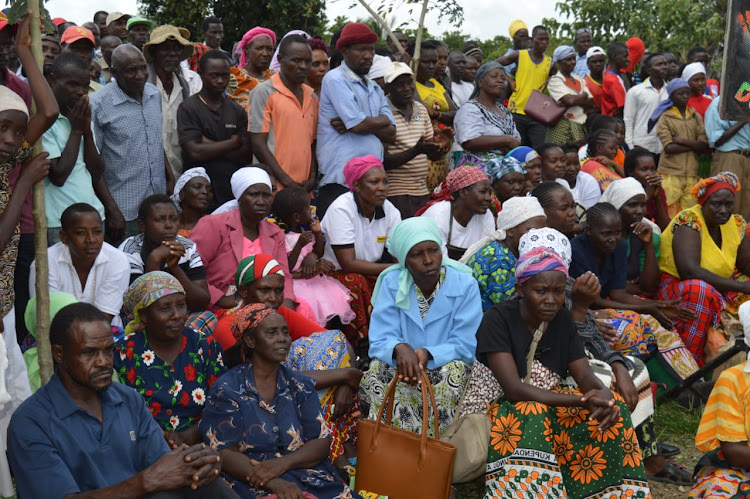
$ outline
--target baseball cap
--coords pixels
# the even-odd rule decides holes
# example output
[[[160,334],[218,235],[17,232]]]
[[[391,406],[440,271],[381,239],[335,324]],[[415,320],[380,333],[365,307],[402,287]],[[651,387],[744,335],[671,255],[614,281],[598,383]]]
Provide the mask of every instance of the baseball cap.
[[[406,64],[402,62],[393,62],[385,69],[384,80],[386,84],[393,82],[396,78],[402,75],[406,74],[414,76],[414,74],[410,67]]]
[[[66,29],[63,34],[60,41],[61,44],[70,44],[75,42],[79,40],[85,39],[89,41],[93,44],[95,44],[95,39],[93,33],[89,30],[85,28],[78,26],[71,26]]]
[[[140,24],[147,25],[151,31],[154,27],[154,22],[147,18],[142,16],[134,16],[127,20],[126,29],[129,30],[134,26]]]
[[[124,17],[128,18],[128,20],[131,16],[129,14],[125,14],[120,12],[112,12],[107,16],[106,21],[106,26],[108,26],[112,23]]]
[[[592,46],[587,50],[586,54],[586,58],[587,60],[594,56],[598,55],[602,55],[606,57],[606,53],[602,47],[596,46]]]

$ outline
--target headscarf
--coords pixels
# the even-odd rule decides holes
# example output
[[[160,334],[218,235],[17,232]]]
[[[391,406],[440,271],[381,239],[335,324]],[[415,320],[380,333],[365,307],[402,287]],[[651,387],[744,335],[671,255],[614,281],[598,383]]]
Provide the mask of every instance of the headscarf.
[[[367,155],[360,157],[356,157],[349,160],[344,167],[343,171],[344,177],[344,183],[349,187],[350,191],[354,192],[354,184],[371,169],[377,167],[384,168],[383,163],[376,157],[372,155]]]
[[[526,164],[535,159],[539,157],[538,153],[532,148],[527,146],[520,146],[515,148],[508,152],[506,156],[512,157],[518,160],[525,169]]]
[[[49,291],[49,317],[50,322],[60,310],[66,306],[80,301],[72,294],[58,291]],[[37,312],[36,308],[37,300],[37,296],[31,298],[27,303],[24,315],[24,322],[29,333],[36,339],[37,334]]]
[[[504,241],[507,235],[506,231],[515,227],[531,219],[539,216],[546,217],[544,210],[538,200],[532,196],[527,196],[523,197],[513,197],[505,201],[502,206],[502,210],[497,217],[497,229],[470,246],[459,261],[466,264],[472,256],[483,248],[492,241]]]
[[[29,110],[26,104],[20,96],[4,85],[0,87],[0,112],[10,110],[15,110],[20,111],[25,114],[28,119],[29,115]]]
[[[245,33],[245,34],[239,43],[238,48],[240,55],[239,67],[243,68],[247,65],[248,59],[247,61],[246,47],[259,37],[266,36],[270,38],[274,47],[276,44],[276,36],[274,32],[267,28],[257,26]]]
[[[566,45],[561,45],[554,50],[552,60],[553,63],[556,63],[565,58],[576,54],[575,50],[572,46]]]
[[[367,75],[368,79],[374,80],[377,78],[384,78],[387,68],[394,62],[389,58],[391,57],[381,56],[375,53],[371,67]]]
[[[398,289],[395,301],[396,306],[407,311],[410,307],[410,291],[414,284],[414,280],[410,271],[406,268],[405,263],[408,252],[416,245],[425,241],[432,241],[442,247],[442,239],[436,222],[430,218],[424,217],[412,217],[398,223],[394,228],[386,243],[389,253],[395,257],[399,263],[391,266],[382,272],[378,278],[372,296],[371,301],[374,306],[383,281],[386,274],[395,271],[401,271],[398,280]],[[443,255],[442,266],[451,267],[464,273],[471,274],[470,268]]]
[[[472,57],[477,54],[481,56],[483,56],[483,52],[481,48],[479,47],[473,47],[466,49],[464,52],[465,56],[469,56]]]
[[[257,254],[245,258],[240,261],[235,276],[235,286],[250,285],[251,283],[269,275],[276,274],[284,276],[283,270],[280,264],[270,256],[265,254]]]
[[[210,182],[210,178],[203,167],[195,167],[187,170],[179,177],[175,184],[174,191],[171,197],[179,212],[181,209],[181,204],[179,195],[182,190],[190,180],[196,177],[200,177],[204,178]]]
[[[750,333],[750,302],[745,302],[740,306],[738,311],[739,319],[743,327],[743,331],[747,331]],[[748,358],[742,372],[750,373],[750,358]],[[745,344],[750,348],[750,334],[745,334],[744,339]]]
[[[636,37],[631,37],[626,43],[626,47],[628,48],[629,58],[629,64],[624,72],[628,73],[633,73],[636,65],[641,61],[645,53],[645,46],[642,40]]]
[[[475,75],[474,82],[474,88],[472,93],[469,99],[474,99],[479,95],[480,91],[478,84],[481,79],[485,76],[491,71],[497,69],[501,69],[505,71],[504,67],[495,61],[491,61],[480,66],[477,71]]]
[[[688,81],[694,76],[698,74],[706,74],[706,70],[704,65],[700,62],[695,62],[685,66],[683,70],[681,75],[682,79]]]
[[[711,195],[720,190],[725,189],[729,189],[733,194],[740,190],[741,186],[737,175],[733,172],[725,171],[714,176],[700,180],[697,184],[692,187],[691,191],[691,195],[696,198],[701,206],[709,199]]]
[[[517,172],[523,174],[527,173],[522,164],[516,158],[509,156],[498,158],[492,158],[485,163],[486,172],[491,182],[495,181],[510,173]]]
[[[557,253],[545,247],[540,247],[532,250],[519,257],[516,266],[516,283],[522,284],[538,274],[547,271],[558,271],[563,273],[567,279],[569,275],[567,266],[565,262]]]
[[[519,243],[519,258],[537,248],[545,248],[551,250],[561,258],[568,268],[572,261],[572,249],[570,241],[567,236],[552,228],[544,227],[546,228],[532,229],[521,237]]]
[[[252,330],[259,326],[262,321],[268,316],[276,312],[276,310],[264,304],[254,303],[243,306],[231,315],[231,329],[233,337],[240,342],[243,335],[248,329]]]
[[[429,207],[439,202],[451,200],[454,193],[481,181],[489,180],[488,176],[479,168],[475,166],[464,165],[456,168],[448,174],[445,181],[433,191],[431,199],[421,208],[414,215],[419,216],[425,212]]]
[[[123,307],[128,313],[133,315],[133,319],[127,325],[125,329],[126,334],[141,331],[143,328],[140,318],[140,311],[162,298],[177,293],[185,294],[185,290],[179,281],[170,274],[162,271],[153,271],[142,275],[134,281],[126,292],[123,299]]]
[[[647,131],[650,133],[657,123],[660,116],[669,109],[675,105],[671,95],[676,91],[682,88],[689,88],[688,82],[682,78],[676,78],[668,83],[667,88],[668,98],[658,103],[652,114],[648,121]]]
[[[512,39],[519,30],[523,29],[526,29],[528,32],[528,28],[526,24],[521,20],[515,20],[510,24],[509,29],[509,34]]]
[[[606,53],[604,49],[602,47],[598,46],[592,46],[587,50],[586,55],[586,60],[587,60],[594,56],[598,55],[602,55],[606,57]]]
[[[278,61],[278,57],[279,53],[280,43],[277,45],[270,64],[269,68],[274,71],[279,71],[280,67],[280,63]],[[291,35],[297,34],[302,36],[309,41],[311,37],[308,33],[302,30],[291,30],[284,35],[281,40]]]
[[[601,196],[600,202],[607,202],[611,204],[618,210],[633,197],[641,194],[645,196],[645,191],[640,182],[633,177],[628,177],[623,179],[612,181]]]
[[[243,167],[236,171],[232,176],[230,180],[230,184],[233,196],[237,199],[251,186],[257,184],[263,184],[272,189],[270,177],[266,171],[257,167]]]

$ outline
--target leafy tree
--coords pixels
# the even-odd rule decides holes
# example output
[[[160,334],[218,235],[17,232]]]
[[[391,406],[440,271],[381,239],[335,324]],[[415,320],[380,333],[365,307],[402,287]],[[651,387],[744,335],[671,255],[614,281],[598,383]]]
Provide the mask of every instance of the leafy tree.
[[[451,51],[457,50],[461,50],[465,41],[469,39],[470,37],[458,30],[454,30],[450,31],[447,31],[442,34],[441,40],[446,43]]]
[[[211,0],[195,0],[188,2],[181,0],[139,0],[139,6],[142,14],[155,21],[158,25],[169,24],[187,28],[191,33],[191,38],[194,42],[200,40],[201,26],[202,20],[210,14]]]

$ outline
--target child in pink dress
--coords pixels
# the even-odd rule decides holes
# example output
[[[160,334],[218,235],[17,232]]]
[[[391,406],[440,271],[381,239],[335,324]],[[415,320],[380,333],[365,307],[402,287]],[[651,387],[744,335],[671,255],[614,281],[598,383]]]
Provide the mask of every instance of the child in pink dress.
[[[304,299],[310,306],[315,314],[319,324],[325,325],[337,315],[342,324],[348,324],[356,317],[349,304],[351,297],[348,290],[338,280],[326,275],[335,270],[333,263],[322,258],[325,243],[319,221],[312,216],[309,196],[305,190],[299,187],[288,187],[279,192],[274,199],[273,211],[283,224],[285,235],[289,267],[292,271],[295,296]],[[310,226],[310,231],[304,231],[302,226]]]

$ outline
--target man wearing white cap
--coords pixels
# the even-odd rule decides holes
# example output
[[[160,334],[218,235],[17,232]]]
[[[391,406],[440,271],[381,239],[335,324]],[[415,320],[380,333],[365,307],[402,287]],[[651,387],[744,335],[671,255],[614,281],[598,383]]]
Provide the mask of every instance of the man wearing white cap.
[[[433,143],[433,130],[427,110],[422,103],[414,99],[414,75],[409,66],[401,62],[393,62],[386,67],[383,78],[390,108],[393,114],[396,125],[396,138],[394,144],[385,144],[384,163],[389,184],[388,199],[401,213],[402,219],[414,216],[416,211],[429,200],[429,191],[426,184],[426,179],[428,168],[428,158],[434,161],[439,159],[444,151],[438,145]]]
[[[597,46],[589,48],[586,53],[586,61],[588,72],[584,79],[589,90],[593,97],[593,104],[600,112],[601,106],[603,75],[604,69],[606,65],[606,53],[603,48]]]
[[[110,35],[119,37],[123,42],[127,42],[128,38],[127,21],[133,16],[119,12],[113,12],[107,15],[106,22],[107,34]]]

